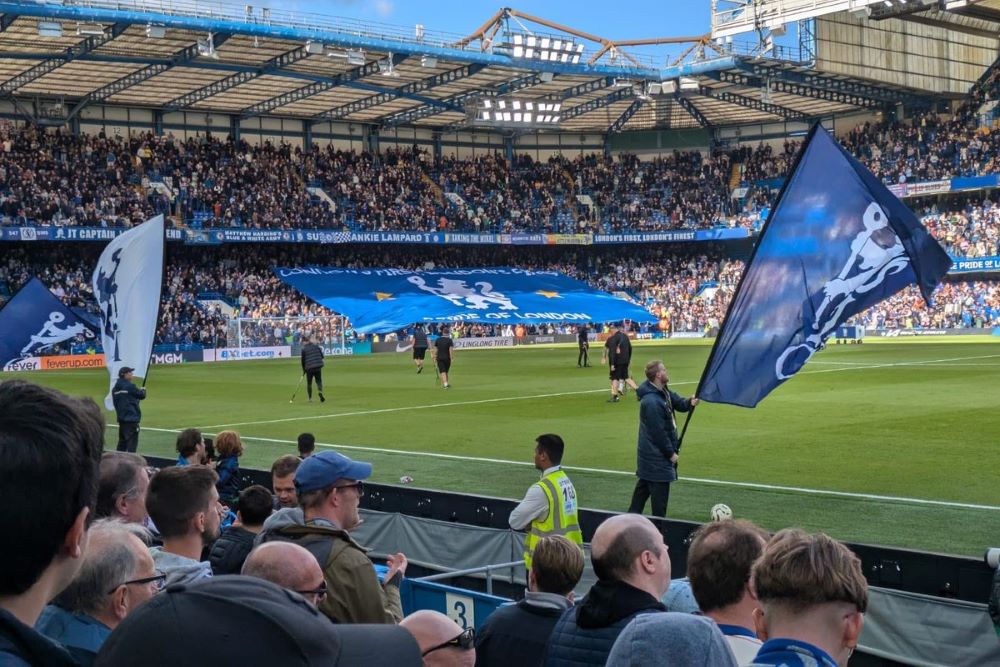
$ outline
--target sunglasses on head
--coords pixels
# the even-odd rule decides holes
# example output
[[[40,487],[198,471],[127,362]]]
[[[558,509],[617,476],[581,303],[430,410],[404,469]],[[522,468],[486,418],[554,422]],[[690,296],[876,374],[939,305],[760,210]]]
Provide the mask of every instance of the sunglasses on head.
[[[470,627],[454,638],[448,641],[433,647],[423,652],[422,657],[427,655],[432,652],[449,647],[456,647],[464,650],[468,650],[474,648],[475,636],[475,629]]]

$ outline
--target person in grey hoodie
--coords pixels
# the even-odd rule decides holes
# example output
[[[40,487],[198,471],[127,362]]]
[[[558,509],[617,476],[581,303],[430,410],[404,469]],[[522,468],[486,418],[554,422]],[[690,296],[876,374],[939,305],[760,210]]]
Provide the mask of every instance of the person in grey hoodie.
[[[700,400],[695,397],[685,399],[668,389],[669,375],[661,360],[652,360],[645,367],[646,380],[635,392],[640,403],[638,440],[637,445],[637,480],[628,512],[642,514],[648,499],[652,496],[652,516],[666,517],[670,483],[677,479],[676,467],[680,446],[676,423],[675,412],[689,412]]]
[[[687,667],[737,667],[737,663],[732,654],[722,633],[710,619],[689,614],[668,612],[657,614],[637,615],[618,636],[608,657],[606,667],[645,667],[649,665]]]
[[[160,532],[164,546],[150,548],[156,568],[167,575],[166,584],[187,583],[212,576],[211,563],[199,561],[204,548],[219,537],[221,520],[224,510],[220,503],[216,487],[217,473],[207,466],[194,465],[162,469],[154,475],[148,487],[146,503],[148,513]]]

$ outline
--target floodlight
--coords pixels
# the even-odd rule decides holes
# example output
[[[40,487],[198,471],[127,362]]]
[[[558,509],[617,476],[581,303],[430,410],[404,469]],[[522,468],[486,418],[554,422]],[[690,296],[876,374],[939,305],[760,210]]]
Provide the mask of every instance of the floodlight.
[[[436,68],[438,64],[438,61],[436,57],[427,55],[423,55],[421,58],[421,66],[427,68]]]
[[[146,27],[146,34],[147,38],[161,39],[165,37],[166,31],[165,27],[160,25],[148,24]]]
[[[313,55],[319,55],[324,53],[325,47],[321,42],[317,42],[312,40],[308,40],[305,44],[304,49],[306,53]]]
[[[535,53],[534,49],[532,48],[527,48],[525,51],[525,57],[528,58],[533,58]]]
[[[519,34],[515,34],[513,37],[513,42],[515,46],[519,46],[523,44],[523,36]]]
[[[214,37],[212,33],[208,33],[207,38],[197,40],[197,49],[199,56],[204,56],[218,59],[219,57],[214,45]]]
[[[559,112],[561,108],[561,103],[557,103],[553,106],[552,110],[555,112]]]
[[[515,58],[520,58],[524,56],[524,50],[522,46],[516,45],[513,50],[513,54]]]
[[[422,40],[425,35],[425,28],[423,24],[415,24],[415,38],[418,40]]]
[[[563,42],[560,40],[555,40],[552,44],[552,48],[557,51],[561,50],[563,47]]]
[[[532,36],[528,36],[526,40],[526,46],[531,47],[535,47],[537,42],[536,37]]]
[[[551,41],[548,37],[545,37],[541,39],[540,46],[542,49],[549,49]],[[552,48],[559,48],[556,46]]]
[[[355,66],[361,66],[365,65],[365,54],[363,50],[347,50],[346,54],[347,58],[347,64]]]
[[[78,23],[76,27],[76,34],[79,36],[85,35],[90,36],[105,36],[105,31],[102,25],[94,24],[86,24],[82,25]]]
[[[394,69],[394,65],[392,59],[392,54],[389,54],[389,56],[383,60],[378,61],[378,68],[381,75],[391,77],[398,77],[399,73]]]
[[[521,104],[520,100],[513,100],[512,103],[512,108],[516,111],[520,110],[521,108]]]
[[[38,22],[37,27],[39,37],[62,37],[63,33],[62,24],[58,22]]]
[[[523,122],[522,119],[523,114],[519,112],[513,114],[513,121],[516,122]]]
[[[556,124],[560,122],[560,116],[556,115],[558,116],[554,116],[551,120],[552,123]]]
[[[564,63],[568,62],[569,58],[569,54],[565,53],[564,52],[561,56],[561,62]]]
[[[685,77],[680,77],[679,87],[681,91],[689,91],[696,90],[700,89],[700,85],[697,80]]]
[[[530,113],[525,113],[523,116],[523,121],[526,123],[531,123],[532,121],[532,114]]]
[[[552,81],[555,75],[551,72],[542,72],[538,74],[540,82],[548,83]]]
[[[528,102],[525,102],[525,109],[529,111],[533,111],[534,103],[530,101],[526,101]]]
[[[492,101],[488,99],[487,99],[483,101],[484,108],[489,109],[492,107]]]
[[[651,82],[647,84],[647,94],[652,95],[660,95],[663,91],[663,84],[658,82]]]
[[[498,108],[501,109],[505,109],[506,107],[506,103],[504,100],[500,100],[498,103]]]

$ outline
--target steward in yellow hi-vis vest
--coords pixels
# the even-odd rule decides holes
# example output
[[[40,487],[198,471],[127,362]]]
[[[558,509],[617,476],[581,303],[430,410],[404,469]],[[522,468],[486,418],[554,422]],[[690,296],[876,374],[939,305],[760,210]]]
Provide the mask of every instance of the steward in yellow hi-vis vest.
[[[529,488],[525,497],[510,515],[509,524],[514,530],[529,530],[525,542],[525,565],[530,570],[532,553],[540,538],[550,535],[562,535],[576,544],[581,545],[583,540],[579,525],[577,496],[572,483],[560,466],[565,445],[559,435],[545,434],[536,438],[535,457],[535,467],[543,472],[541,480]]]

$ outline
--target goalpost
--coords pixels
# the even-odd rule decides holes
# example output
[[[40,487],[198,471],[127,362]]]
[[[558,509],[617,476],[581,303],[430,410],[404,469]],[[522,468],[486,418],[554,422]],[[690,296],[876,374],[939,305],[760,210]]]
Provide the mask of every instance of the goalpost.
[[[349,324],[344,316],[340,315],[322,316],[271,317],[255,318],[233,318],[228,321],[226,346],[232,348],[268,347],[301,344],[302,337],[308,335],[327,352],[331,354],[344,354],[347,344],[345,331]]]

